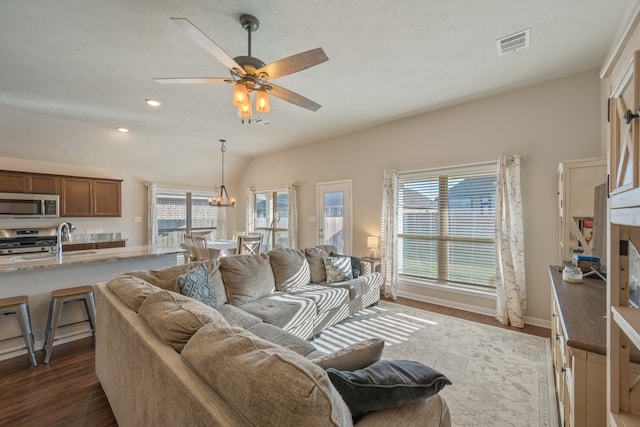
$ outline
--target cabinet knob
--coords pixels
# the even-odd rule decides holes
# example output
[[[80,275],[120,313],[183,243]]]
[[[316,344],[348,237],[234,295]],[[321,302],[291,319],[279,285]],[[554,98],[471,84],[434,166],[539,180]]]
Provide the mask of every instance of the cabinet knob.
[[[633,114],[630,109],[625,112],[625,115],[623,116],[625,124],[629,124],[634,118],[636,118],[640,117],[640,115],[638,114]]]

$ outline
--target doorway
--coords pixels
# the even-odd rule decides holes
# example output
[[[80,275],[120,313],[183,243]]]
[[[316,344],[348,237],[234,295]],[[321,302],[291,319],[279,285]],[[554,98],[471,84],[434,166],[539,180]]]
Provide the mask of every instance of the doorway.
[[[352,184],[352,180],[337,181],[317,183],[317,226],[318,236],[317,243],[335,246],[339,253],[348,254],[352,253],[352,195],[351,197]]]

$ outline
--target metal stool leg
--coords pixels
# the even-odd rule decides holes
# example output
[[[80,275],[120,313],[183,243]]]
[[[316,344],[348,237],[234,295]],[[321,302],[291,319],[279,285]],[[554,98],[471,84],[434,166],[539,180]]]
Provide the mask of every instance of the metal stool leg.
[[[84,301],[93,335],[95,336],[96,328],[96,309],[94,293],[93,292],[89,292],[84,300]]]
[[[21,304],[16,311],[17,318],[21,329],[28,353],[32,366],[36,367],[37,365],[34,348],[34,340],[32,331],[31,326],[29,308],[27,304]]]
[[[58,323],[64,302],[57,298],[52,298],[50,306],[49,318],[45,335],[45,342],[43,350],[45,352],[45,356],[44,363],[48,365],[52,351],[52,347]]]

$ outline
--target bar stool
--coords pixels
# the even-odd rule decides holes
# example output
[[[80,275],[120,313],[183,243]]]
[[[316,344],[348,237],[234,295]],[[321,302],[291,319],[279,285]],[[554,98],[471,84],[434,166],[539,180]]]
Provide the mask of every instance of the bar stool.
[[[51,292],[51,299],[45,336],[43,351],[45,355],[44,363],[48,365],[51,354],[56,331],[58,327],[58,323],[64,303],[69,302],[83,300],[93,335],[95,335],[95,324],[96,312],[93,286],[79,286],[81,287],[68,288],[55,290]]]
[[[31,327],[30,315],[28,301],[28,296],[17,296],[8,298],[0,299],[0,314],[6,315],[11,314],[16,314],[26,346],[32,366],[36,367],[37,365],[34,349],[34,339]]]

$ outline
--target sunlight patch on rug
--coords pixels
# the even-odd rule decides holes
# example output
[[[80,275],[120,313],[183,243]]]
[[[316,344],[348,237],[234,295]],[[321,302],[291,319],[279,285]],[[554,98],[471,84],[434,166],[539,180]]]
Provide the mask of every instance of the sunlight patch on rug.
[[[329,353],[359,341],[371,338],[380,338],[386,340],[382,359],[402,359],[417,360],[444,373],[454,383],[440,392],[449,405],[453,426],[558,426],[549,340],[526,334],[381,301],[378,306],[366,309],[324,331],[320,337],[312,342],[320,351]]]

